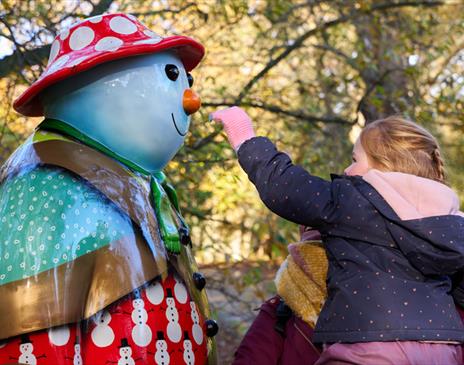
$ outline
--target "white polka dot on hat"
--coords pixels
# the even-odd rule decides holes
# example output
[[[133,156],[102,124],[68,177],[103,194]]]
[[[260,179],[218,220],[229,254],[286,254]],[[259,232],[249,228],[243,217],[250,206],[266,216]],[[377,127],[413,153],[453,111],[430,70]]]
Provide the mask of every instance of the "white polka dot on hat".
[[[47,76],[63,68],[76,66],[86,59],[89,59],[101,52],[114,52],[123,47],[130,47],[134,45],[147,44],[154,44],[163,40],[160,36],[147,28],[139,22],[135,17],[124,14],[106,14],[87,19],[64,30],[57,36],[52,44],[50,54],[48,67],[46,71]]]

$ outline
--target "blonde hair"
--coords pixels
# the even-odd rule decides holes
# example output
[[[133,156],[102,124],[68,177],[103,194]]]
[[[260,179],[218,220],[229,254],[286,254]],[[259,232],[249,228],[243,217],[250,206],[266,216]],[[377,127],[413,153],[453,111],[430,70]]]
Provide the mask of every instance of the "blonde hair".
[[[369,161],[372,167],[382,171],[402,172],[434,180],[446,184],[446,177],[443,159],[442,160],[440,148],[437,141],[433,135],[424,128],[413,122],[398,116],[392,116],[368,124],[362,131],[360,137],[360,142],[366,153]]]

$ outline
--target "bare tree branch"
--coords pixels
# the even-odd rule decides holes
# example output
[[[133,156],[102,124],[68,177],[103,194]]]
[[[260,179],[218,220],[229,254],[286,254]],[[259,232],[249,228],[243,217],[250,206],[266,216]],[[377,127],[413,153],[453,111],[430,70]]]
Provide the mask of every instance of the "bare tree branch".
[[[239,105],[247,107],[257,108],[275,113],[284,115],[299,119],[300,120],[308,122],[321,122],[325,123],[346,124],[351,125],[355,122],[339,117],[335,116],[331,117],[326,115],[322,116],[318,116],[310,114],[305,113],[300,110],[286,110],[278,106],[264,103],[262,102],[243,102]],[[201,106],[212,107],[222,107],[233,106],[237,104],[233,102],[204,102]]]
[[[446,68],[453,59],[456,56],[462,51],[464,50],[464,39],[459,43],[457,44],[453,51],[448,54],[446,58],[442,61],[438,71],[426,82],[430,85],[434,85],[437,81],[438,79]]]
[[[107,11],[113,2],[113,0],[100,0],[100,2],[96,5],[93,6],[93,10],[92,11],[89,15],[89,17],[98,15]]]
[[[221,134],[222,130],[220,129],[217,130],[211,133],[205,137],[197,141],[191,146],[188,147],[193,150],[198,150],[202,148],[212,142],[217,135]]]
[[[356,10],[350,14],[341,16],[338,18],[319,25],[300,36],[278,56],[270,60],[267,65],[246,84],[236,99],[236,103],[239,104],[257,82],[273,68],[277,65],[295,50],[300,48],[307,39],[320,32],[345,22],[370,13],[397,8],[415,6],[422,6],[431,7],[443,5],[444,1],[425,1],[413,1],[393,2],[389,2],[373,5],[369,10]]]
[[[323,116],[318,116],[305,113],[303,111],[293,110],[286,110],[278,106],[259,102],[243,102],[239,105],[245,107],[257,108],[279,114],[292,117],[302,121],[314,123],[320,122],[325,123],[347,125],[352,125],[356,123],[356,121],[351,121],[340,117],[327,115]],[[215,137],[222,133],[222,129],[218,129],[205,137],[197,141],[192,146],[188,146],[193,150],[198,150],[212,142],[213,142]],[[237,104],[234,102],[203,102],[201,106],[208,107],[229,107]],[[317,127],[317,123],[313,125]]]
[[[356,111],[357,113],[362,112],[362,110],[368,98],[375,89],[378,86],[382,84],[382,83],[391,73],[396,72],[404,72],[404,68],[394,68],[386,70],[382,75],[379,76],[379,77],[372,80],[367,89],[359,101],[357,105]]]
[[[35,49],[22,51],[19,44],[15,43],[16,48],[13,54],[0,58],[0,78],[5,77],[14,72],[20,73],[24,65],[24,61],[18,64],[18,59],[25,60],[29,66],[42,64],[47,58],[50,52],[50,45],[44,45]],[[114,0],[101,0],[98,4],[94,6],[89,16],[94,16],[103,13],[110,7]],[[8,27],[8,26],[3,20],[2,22]]]
[[[206,214],[196,209],[194,209],[187,207],[183,207],[182,210],[183,212],[187,212],[187,213],[200,219],[201,220],[206,221],[217,222],[226,225],[232,226],[233,224],[232,222],[225,219],[221,219],[213,218],[212,215]]]
[[[355,70],[359,71],[359,68],[354,59],[350,57],[338,49],[337,49],[333,47],[328,44],[320,45],[322,44],[312,44],[311,46],[317,49],[319,49],[330,52],[344,59],[346,63],[352,67]]]
[[[132,12],[131,14],[135,16],[143,16],[156,15],[168,13],[175,14],[181,13],[182,12],[193,6],[197,8],[197,3],[189,3],[178,9],[167,9],[155,10],[140,12]]]

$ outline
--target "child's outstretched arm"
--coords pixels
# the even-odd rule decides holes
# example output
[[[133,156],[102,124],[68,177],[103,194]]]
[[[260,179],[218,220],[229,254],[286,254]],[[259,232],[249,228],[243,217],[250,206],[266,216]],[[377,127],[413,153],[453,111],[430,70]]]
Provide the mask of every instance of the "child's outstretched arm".
[[[326,223],[333,222],[336,215],[336,202],[337,196],[333,192],[332,183],[312,175],[300,166],[294,165],[288,155],[278,151],[272,142],[264,137],[255,137],[251,120],[243,110],[237,107],[233,107],[213,113],[211,119],[222,122],[225,131],[231,144],[237,152],[240,164],[256,187],[262,200],[268,208],[285,219],[304,225],[319,229],[324,227]]]

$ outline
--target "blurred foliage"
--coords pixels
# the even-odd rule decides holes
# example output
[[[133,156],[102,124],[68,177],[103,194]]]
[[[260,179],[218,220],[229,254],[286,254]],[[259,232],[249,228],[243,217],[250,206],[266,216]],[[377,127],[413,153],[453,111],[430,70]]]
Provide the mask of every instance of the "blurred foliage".
[[[182,210],[192,228],[197,258],[205,264],[202,269],[208,278],[208,294],[222,328],[218,340],[221,363],[229,363],[235,346],[254,315],[252,310],[274,290],[272,280],[279,263],[287,255],[286,244],[298,239],[297,226],[268,212],[238,164],[236,158],[219,126],[208,122],[208,114],[215,109],[238,104],[245,108],[253,118],[258,133],[269,137],[296,162],[316,174],[328,179],[330,173],[341,173],[350,162],[352,143],[364,124],[391,114],[402,114],[426,126],[440,139],[448,165],[450,182],[464,202],[464,75],[464,3],[460,0],[202,0],[155,0],[55,0],[0,0],[0,160],[4,161],[42,119],[24,118],[13,111],[12,103],[45,69],[53,36],[80,19],[105,12],[130,12],[160,35],[186,34],[200,41],[206,48],[205,60],[192,73],[195,79],[194,89],[202,96],[203,107],[195,114],[186,143],[166,170],[179,195]]]
[[[38,123],[41,118],[25,118],[13,112],[12,101],[44,70],[51,41],[56,33],[81,18],[103,12],[130,12],[155,31],[163,35],[181,34],[190,36],[203,43],[207,51],[205,59],[194,72],[196,90],[202,96],[203,108],[194,115],[190,133],[183,148],[168,167],[166,172],[178,191],[182,208],[192,228],[200,260],[208,262],[286,257],[286,244],[299,238],[296,226],[277,217],[266,209],[237,163],[235,155],[218,126],[208,122],[207,114],[217,108],[238,104],[246,108],[253,119],[258,133],[270,137],[297,162],[316,174],[328,178],[331,172],[339,173],[349,164],[353,139],[364,123],[392,114],[403,114],[424,125],[440,138],[448,164],[451,184],[464,198],[463,170],[464,166],[464,78],[462,74],[464,63],[464,5],[461,1],[287,0],[254,0],[145,1],[141,0],[44,1],[0,0],[0,91],[0,138],[2,145],[0,157],[4,160]],[[236,281],[237,285],[250,285],[261,280],[259,266]]]

